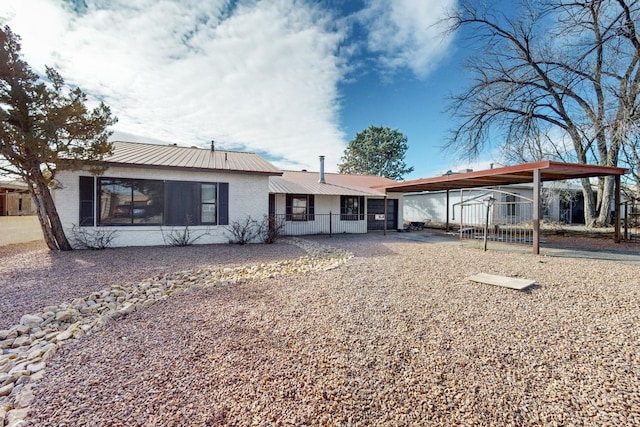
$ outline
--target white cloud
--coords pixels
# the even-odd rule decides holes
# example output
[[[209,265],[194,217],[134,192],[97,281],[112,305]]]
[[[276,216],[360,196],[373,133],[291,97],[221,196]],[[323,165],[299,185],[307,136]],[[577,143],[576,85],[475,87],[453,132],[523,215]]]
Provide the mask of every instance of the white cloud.
[[[365,9],[358,15],[362,24],[368,31],[368,49],[373,52],[379,54],[379,60],[385,69],[392,72],[401,68],[409,68],[417,77],[424,78],[435,68],[440,60],[448,54],[453,36],[445,31],[446,27],[443,21],[448,11],[456,7],[458,0],[367,0]]]
[[[159,2],[150,0],[88,1],[85,10],[76,11],[60,0],[4,0],[0,6],[0,18],[22,37],[23,53],[32,67],[41,72],[45,64],[54,66],[69,83],[80,86],[86,92],[109,105],[120,120],[114,128],[119,134],[189,145],[207,146],[213,138],[220,148],[261,152],[282,160],[282,164],[299,168],[317,169],[317,155],[324,154],[328,172],[338,163],[344,149],[344,136],[338,127],[339,99],[337,84],[343,78],[344,70],[337,52],[344,35],[335,29],[328,14],[308,3],[293,0],[241,1],[229,12],[232,3],[224,0]]]

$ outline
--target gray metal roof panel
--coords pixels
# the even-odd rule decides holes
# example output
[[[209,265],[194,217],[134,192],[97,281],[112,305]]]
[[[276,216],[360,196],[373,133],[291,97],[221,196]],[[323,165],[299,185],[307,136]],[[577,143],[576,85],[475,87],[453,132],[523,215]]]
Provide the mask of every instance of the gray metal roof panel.
[[[162,145],[115,141],[112,155],[104,157],[105,163],[157,167],[164,167],[207,170],[257,173],[273,175],[281,175],[281,171],[269,162],[257,154],[251,153],[204,149],[193,147],[186,147],[174,145]]]
[[[297,171],[285,171],[281,177],[271,177],[269,180],[269,189],[270,193],[332,195],[369,196],[380,196],[385,194],[383,186],[396,181],[382,177],[358,175],[353,175],[325,173],[325,183],[319,183],[319,173],[315,172]]]

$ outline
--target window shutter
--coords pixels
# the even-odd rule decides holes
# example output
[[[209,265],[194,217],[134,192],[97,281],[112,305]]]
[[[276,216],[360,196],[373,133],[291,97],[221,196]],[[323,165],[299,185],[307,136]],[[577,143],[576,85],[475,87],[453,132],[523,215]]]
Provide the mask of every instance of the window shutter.
[[[314,195],[312,194],[308,196],[308,220],[310,221],[314,221],[315,219],[314,200]]]
[[[94,177],[88,176],[79,176],[79,191],[79,226],[93,226],[95,217],[95,208],[94,185]]]
[[[271,216],[275,215],[276,211],[276,201],[275,194],[271,193],[270,192],[268,199],[268,208],[269,216]]]
[[[218,225],[229,225],[229,183],[218,183]]]
[[[340,198],[340,213],[341,215],[345,215],[346,213],[346,197],[343,195],[341,195]]]
[[[359,208],[360,220],[364,220],[365,218],[365,197],[360,195],[358,205],[359,203]]]
[[[292,219],[292,195],[290,194],[286,194],[286,207],[285,205],[286,220],[291,221]]]
[[[199,224],[200,218],[200,208],[201,204],[200,200],[199,183],[187,182],[167,181],[165,187],[165,203],[166,225],[179,226],[187,225],[187,220],[190,220],[189,225]]]

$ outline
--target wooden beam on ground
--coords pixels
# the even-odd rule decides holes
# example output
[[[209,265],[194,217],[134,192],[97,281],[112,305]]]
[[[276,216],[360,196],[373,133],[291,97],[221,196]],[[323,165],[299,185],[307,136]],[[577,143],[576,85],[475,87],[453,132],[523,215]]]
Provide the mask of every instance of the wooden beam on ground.
[[[483,273],[479,273],[468,278],[467,280],[475,282],[487,284],[504,287],[517,290],[522,290],[534,284],[536,280],[514,278],[510,277],[494,275]]]

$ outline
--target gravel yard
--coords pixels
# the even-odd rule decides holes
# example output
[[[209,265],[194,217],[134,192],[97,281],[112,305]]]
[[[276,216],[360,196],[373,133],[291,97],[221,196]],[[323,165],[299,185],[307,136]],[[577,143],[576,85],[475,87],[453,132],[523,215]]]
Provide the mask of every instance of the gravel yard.
[[[389,234],[309,239],[351,251],[356,256],[338,268],[309,274],[296,274],[211,287],[172,297],[119,319],[65,344],[47,363],[45,377],[35,383],[29,424],[65,426],[92,425],[368,425],[640,425],[640,267],[601,261],[557,258],[463,248],[457,245],[408,241]],[[130,249],[64,254],[23,253],[2,266],[0,284],[2,295],[2,322],[13,325],[33,304],[41,306],[101,289],[117,281],[131,282],[175,268],[187,269],[208,263],[252,264],[298,257],[304,252],[296,246],[279,244],[213,247]],[[524,292],[469,282],[464,279],[479,272],[534,279],[538,284]],[[34,256],[41,270],[25,273],[23,267]]]
[[[182,247],[123,248],[100,251],[89,250],[66,252],[50,252],[43,241],[17,245],[0,246],[0,314],[0,330],[18,323],[22,314],[40,311],[46,306],[70,301],[115,284],[130,283],[161,274],[193,269],[206,265],[238,266],[248,262],[255,263],[292,258],[304,255],[304,250],[289,244],[263,245],[197,245]]]

